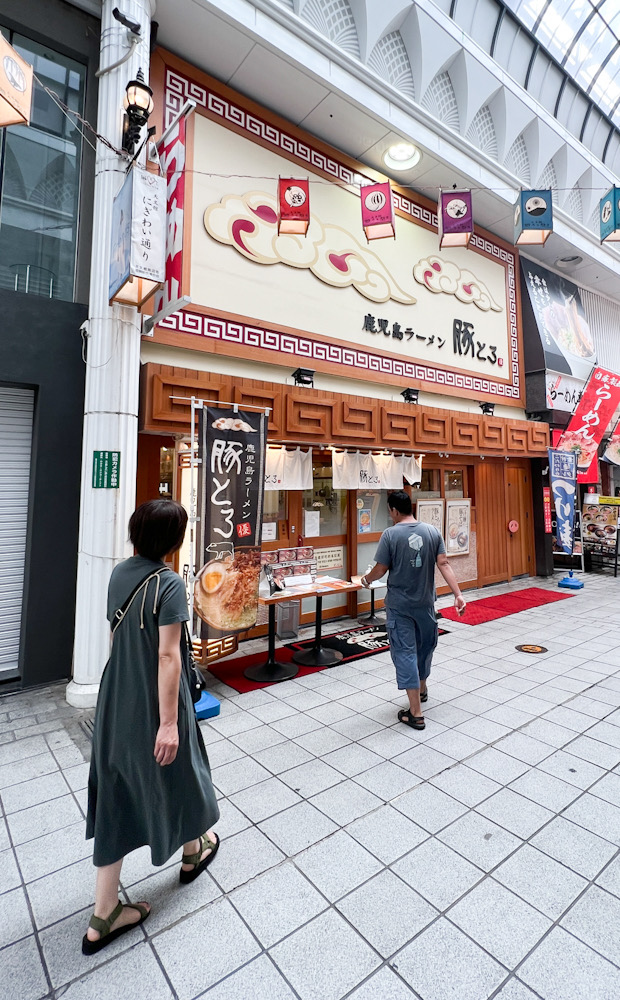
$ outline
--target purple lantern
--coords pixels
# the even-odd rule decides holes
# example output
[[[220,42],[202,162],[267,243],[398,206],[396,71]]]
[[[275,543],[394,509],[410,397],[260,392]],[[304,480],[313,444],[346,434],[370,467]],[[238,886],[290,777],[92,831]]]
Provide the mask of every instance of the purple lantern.
[[[440,192],[438,207],[438,216],[440,243],[440,248],[458,246],[467,247],[473,232],[473,220],[472,199],[471,190],[458,191],[453,190]]]

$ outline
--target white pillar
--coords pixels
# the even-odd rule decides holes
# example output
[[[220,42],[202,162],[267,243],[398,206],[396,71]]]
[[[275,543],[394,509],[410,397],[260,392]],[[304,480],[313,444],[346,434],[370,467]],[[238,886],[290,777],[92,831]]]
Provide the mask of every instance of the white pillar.
[[[124,179],[127,162],[98,141],[96,159],[85,399],[73,678],[66,690],[67,702],[77,707],[92,707],[96,702],[100,678],[109,654],[110,631],[106,616],[107,586],[112,568],[122,559],[132,554],[127,539],[127,523],[135,504],[139,388],[140,322],[136,308],[107,304],[112,202]],[[97,130],[117,148],[121,148],[124,88],[141,67],[147,82],[149,78],[150,23],[156,0],[124,0],[120,7],[127,17],[141,26],[140,38],[127,62],[99,78]],[[111,15],[118,0],[103,0],[100,69],[114,64],[129,51],[128,30]],[[93,452],[97,450],[121,451],[119,489],[92,489]]]

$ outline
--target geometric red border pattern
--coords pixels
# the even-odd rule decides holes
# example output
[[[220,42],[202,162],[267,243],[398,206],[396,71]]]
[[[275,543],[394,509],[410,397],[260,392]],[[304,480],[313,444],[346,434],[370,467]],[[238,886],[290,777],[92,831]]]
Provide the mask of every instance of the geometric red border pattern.
[[[184,310],[162,321],[157,325],[169,330],[256,347],[285,354],[294,354],[307,359],[330,361],[348,367],[380,372],[398,378],[413,378],[436,385],[514,398],[520,397],[520,389],[515,268],[515,254],[474,233],[469,245],[505,265],[509,323],[510,384],[409,361],[402,361],[371,352],[311,339],[292,333],[283,333],[206,316]],[[284,155],[293,156],[333,177],[337,181],[357,186],[360,174],[339,161],[236,104],[215,91],[168,66],[165,73],[164,102],[166,127],[189,98],[216,116],[246,132],[249,139],[266,141]],[[414,221],[423,222],[437,229],[437,215],[413,200],[394,191],[394,206]]]

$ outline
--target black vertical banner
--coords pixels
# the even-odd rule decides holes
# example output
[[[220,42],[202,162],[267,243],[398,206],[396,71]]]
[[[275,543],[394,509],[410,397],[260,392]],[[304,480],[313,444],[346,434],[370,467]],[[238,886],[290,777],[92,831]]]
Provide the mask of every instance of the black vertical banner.
[[[265,464],[268,419],[265,414],[240,412],[221,408],[203,408],[199,413],[199,441],[198,512],[199,520],[196,580],[194,590],[194,610],[202,622],[201,638],[212,640],[246,630],[257,622]]]

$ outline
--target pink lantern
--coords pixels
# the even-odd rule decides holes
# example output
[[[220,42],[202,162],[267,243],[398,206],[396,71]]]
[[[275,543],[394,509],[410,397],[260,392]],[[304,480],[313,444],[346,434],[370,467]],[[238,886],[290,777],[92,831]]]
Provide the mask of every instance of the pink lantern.
[[[278,234],[298,234],[305,235],[310,224],[309,179],[286,179],[280,178],[278,186]]]
[[[395,237],[395,219],[390,182],[382,182],[361,187],[361,201],[362,223],[367,240],[389,237]]]
[[[470,190],[458,191],[453,190],[440,192],[438,207],[438,219],[440,243],[440,248],[460,246],[467,247],[473,232],[473,220],[472,197]]]

